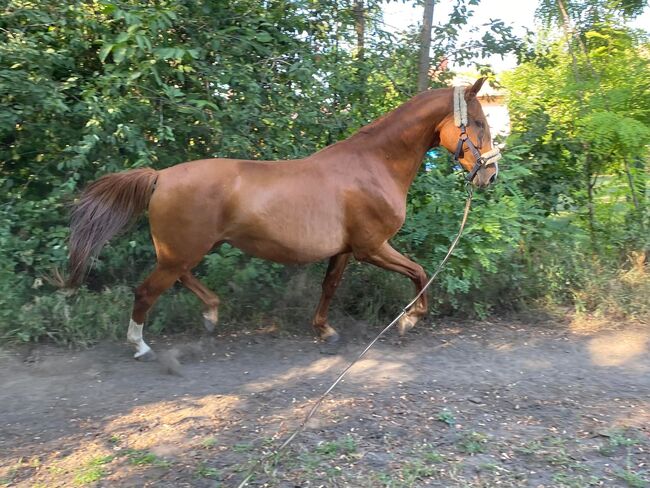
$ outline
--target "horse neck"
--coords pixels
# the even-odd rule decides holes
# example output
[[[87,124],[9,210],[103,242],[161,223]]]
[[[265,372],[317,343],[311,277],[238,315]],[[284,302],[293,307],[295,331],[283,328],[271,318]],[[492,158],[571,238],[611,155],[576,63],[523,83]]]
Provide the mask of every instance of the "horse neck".
[[[439,89],[421,93],[388,114],[363,128],[351,139],[363,146],[363,150],[371,153],[373,162],[386,166],[394,179],[406,193],[413,181],[425,155],[428,150],[439,145],[439,127],[444,119],[452,113],[452,89]]]

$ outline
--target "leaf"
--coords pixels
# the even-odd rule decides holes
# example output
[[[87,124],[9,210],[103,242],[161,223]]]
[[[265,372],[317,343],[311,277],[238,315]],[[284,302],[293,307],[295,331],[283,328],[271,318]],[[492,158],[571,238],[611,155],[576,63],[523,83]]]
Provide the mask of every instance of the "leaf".
[[[155,49],[154,50],[154,56],[158,59],[166,60],[169,59],[173,59],[176,55],[176,48],[157,48]]]
[[[267,43],[271,41],[273,37],[267,32],[263,31],[256,34],[255,38],[256,40],[261,43]]]
[[[120,44],[121,43],[125,43],[129,38],[130,40],[131,34],[128,32],[123,32],[119,34],[116,40],[116,43]]]
[[[104,44],[100,50],[99,53],[99,58],[102,63],[104,63],[109,53],[110,53],[114,46],[114,44]]]
[[[116,64],[119,64],[124,60],[126,53],[127,46],[122,44],[123,45],[117,45],[113,48],[112,53],[113,59]]]

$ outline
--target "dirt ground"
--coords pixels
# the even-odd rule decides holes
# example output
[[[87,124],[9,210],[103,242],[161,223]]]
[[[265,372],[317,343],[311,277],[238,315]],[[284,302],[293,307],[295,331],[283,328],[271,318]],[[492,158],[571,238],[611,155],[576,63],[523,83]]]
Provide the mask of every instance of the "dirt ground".
[[[515,487],[647,486],[650,475],[650,327],[644,325],[589,324],[505,320],[461,323],[441,322],[418,326],[399,343],[392,334],[359,362],[285,454],[262,464],[250,486],[308,487],[434,486],[439,487]],[[132,360],[130,348],[120,343],[103,343],[82,352],[47,346],[0,350],[0,484],[8,486],[138,486],[181,487],[236,486],[255,459],[277,447],[300,422],[315,400],[378,329],[350,324],[343,345],[335,351],[314,342],[308,329],[294,336],[266,330],[206,337],[174,336],[151,341],[161,361],[142,363]]]

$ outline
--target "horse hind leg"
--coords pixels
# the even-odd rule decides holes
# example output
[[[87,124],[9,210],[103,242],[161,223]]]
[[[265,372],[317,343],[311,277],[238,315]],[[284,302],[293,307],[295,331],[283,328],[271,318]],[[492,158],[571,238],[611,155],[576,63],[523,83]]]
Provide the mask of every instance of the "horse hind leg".
[[[203,314],[205,328],[209,332],[213,332],[218,321],[218,307],[220,303],[219,297],[209,289],[191,273],[189,272],[182,274],[180,280],[182,284],[192,291],[205,305],[206,309]]]
[[[152,350],[143,338],[143,327],[147,313],[158,298],[164,291],[171,287],[184,271],[176,267],[163,266],[159,263],[154,270],[135,291],[135,299],[131,318],[127,334],[127,340],[136,347],[136,352],[133,356],[137,359],[152,359],[155,355]]]

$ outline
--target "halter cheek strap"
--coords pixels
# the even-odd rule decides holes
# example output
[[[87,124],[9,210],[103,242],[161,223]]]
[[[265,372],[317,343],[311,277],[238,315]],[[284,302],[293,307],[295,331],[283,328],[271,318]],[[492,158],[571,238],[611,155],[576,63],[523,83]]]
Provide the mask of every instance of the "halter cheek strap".
[[[476,174],[482,167],[486,167],[493,164],[498,167],[497,162],[501,157],[499,149],[495,147],[481,154],[469,137],[466,131],[466,126],[468,122],[467,113],[467,105],[464,94],[466,87],[454,87],[453,97],[454,117],[454,123],[461,131],[454,157],[454,161],[459,162],[463,148],[466,144],[475,158],[475,164],[467,177],[467,181],[471,182],[474,178]]]

